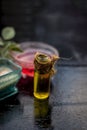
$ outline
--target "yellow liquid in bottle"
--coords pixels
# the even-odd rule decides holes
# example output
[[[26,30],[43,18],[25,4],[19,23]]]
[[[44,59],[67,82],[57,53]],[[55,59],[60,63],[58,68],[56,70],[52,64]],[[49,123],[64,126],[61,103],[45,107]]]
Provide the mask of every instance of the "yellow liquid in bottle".
[[[35,72],[34,79],[34,96],[39,99],[45,99],[49,97],[50,89],[50,78],[48,77],[50,77],[49,74],[50,73],[44,74],[40,74],[37,72]]]

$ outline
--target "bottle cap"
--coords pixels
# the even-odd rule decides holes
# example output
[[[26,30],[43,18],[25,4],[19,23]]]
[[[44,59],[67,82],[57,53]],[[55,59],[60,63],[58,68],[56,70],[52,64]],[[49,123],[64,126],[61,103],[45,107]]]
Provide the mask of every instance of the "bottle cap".
[[[46,73],[51,71],[53,67],[54,62],[57,60],[57,57],[55,61],[54,58],[55,60],[54,56],[52,60],[48,55],[41,53],[36,53],[34,62],[35,68],[35,70],[39,71],[41,73]]]

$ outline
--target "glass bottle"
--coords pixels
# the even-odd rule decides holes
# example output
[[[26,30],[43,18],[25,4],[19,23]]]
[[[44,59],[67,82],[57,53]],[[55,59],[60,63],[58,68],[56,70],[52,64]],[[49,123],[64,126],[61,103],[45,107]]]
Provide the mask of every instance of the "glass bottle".
[[[50,79],[53,74],[54,74],[54,70],[53,66],[55,62],[58,58],[57,56],[53,56],[52,58],[47,55],[46,55],[42,53],[36,53],[34,63],[35,67],[34,76],[34,96],[39,99],[45,99],[49,97],[50,91]]]

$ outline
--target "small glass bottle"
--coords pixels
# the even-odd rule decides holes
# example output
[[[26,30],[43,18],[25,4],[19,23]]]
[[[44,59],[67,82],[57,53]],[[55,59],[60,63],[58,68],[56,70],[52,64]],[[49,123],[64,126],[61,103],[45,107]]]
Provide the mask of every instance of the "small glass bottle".
[[[50,79],[52,75],[54,72],[53,66],[55,61],[59,58],[55,56],[53,56],[53,58],[50,57],[44,54],[40,53],[36,53],[34,63],[35,67],[34,76],[34,96],[39,99],[45,99],[49,97],[50,91]]]

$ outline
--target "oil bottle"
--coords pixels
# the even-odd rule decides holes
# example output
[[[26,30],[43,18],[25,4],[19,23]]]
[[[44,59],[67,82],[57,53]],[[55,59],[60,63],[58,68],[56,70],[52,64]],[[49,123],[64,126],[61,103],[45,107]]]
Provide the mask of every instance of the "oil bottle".
[[[47,55],[46,55],[42,53],[36,53],[34,61],[35,70],[34,73],[34,96],[39,99],[45,99],[49,97],[50,91],[50,80],[51,76],[54,74],[54,70],[55,71],[53,66],[55,62],[58,58],[57,56],[53,56],[52,58]]]

